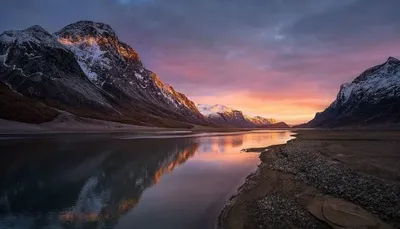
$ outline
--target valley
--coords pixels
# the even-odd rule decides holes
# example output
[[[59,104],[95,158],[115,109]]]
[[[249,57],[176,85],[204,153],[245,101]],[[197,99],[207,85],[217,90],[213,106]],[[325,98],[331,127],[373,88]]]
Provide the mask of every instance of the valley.
[[[399,13],[400,1],[388,0],[384,2],[370,0],[326,1],[310,0],[260,1],[110,0],[102,1],[6,0],[0,8],[0,228],[5,229],[160,229],[345,229],[400,229],[400,78]]]

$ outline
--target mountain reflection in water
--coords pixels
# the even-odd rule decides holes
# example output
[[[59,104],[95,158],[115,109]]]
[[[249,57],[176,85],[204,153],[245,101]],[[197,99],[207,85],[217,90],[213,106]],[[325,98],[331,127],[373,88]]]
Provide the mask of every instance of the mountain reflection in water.
[[[194,162],[198,161],[241,160],[240,151],[245,142],[257,144],[270,140],[270,136],[255,133],[193,138],[120,139],[107,136],[96,137],[90,136],[78,136],[4,140],[0,141],[1,160],[0,165],[0,228],[42,228],[50,226],[57,228],[97,228],[112,227],[116,225],[122,216],[126,215],[140,203],[142,195],[148,187],[156,186],[165,174],[172,174],[174,170],[194,156]],[[276,132],[271,139],[284,139],[289,138],[287,132]],[[203,181],[199,178],[199,185]]]

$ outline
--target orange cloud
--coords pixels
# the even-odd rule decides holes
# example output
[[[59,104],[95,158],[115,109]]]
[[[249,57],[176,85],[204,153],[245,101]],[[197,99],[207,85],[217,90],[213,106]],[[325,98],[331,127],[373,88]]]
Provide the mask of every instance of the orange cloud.
[[[196,96],[191,98],[196,102],[201,103],[212,104],[217,103],[226,105],[242,111],[246,114],[256,116],[256,115],[275,118],[281,121],[284,121],[290,124],[299,124],[310,120],[314,117],[315,113],[325,109],[332,102],[332,98],[328,97],[324,98],[306,97],[296,96],[296,93],[284,98],[255,96],[250,96],[253,94],[251,93],[243,91],[241,92],[233,92],[223,93],[216,96]]]
[[[371,45],[366,48],[362,46],[346,51],[344,47],[338,47],[338,51],[334,49],[320,50],[303,50],[297,46],[296,52],[285,54],[275,50],[256,49],[250,46],[236,46],[232,49],[220,51],[219,47],[212,50],[190,49],[177,47],[168,49],[169,56],[160,56],[152,60],[153,69],[160,74],[161,79],[171,84],[179,91],[184,92],[194,103],[223,104],[238,109],[249,115],[257,115],[274,118],[292,124],[302,123],[311,120],[317,112],[324,110],[334,100],[339,89],[340,85],[353,79],[363,71],[370,67],[385,61],[388,56],[400,53],[400,49],[393,40],[384,43]]]

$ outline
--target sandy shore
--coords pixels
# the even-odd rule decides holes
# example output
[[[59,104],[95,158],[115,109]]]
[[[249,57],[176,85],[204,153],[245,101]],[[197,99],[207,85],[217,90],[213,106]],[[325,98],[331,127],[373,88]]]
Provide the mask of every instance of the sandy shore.
[[[290,141],[284,145],[274,146],[269,148],[251,149],[247,151],[263,151],[260,155],[261,163],[257,171],[249,176],[245,183],[229,201],[221,213],[217,224],[217,228],[400,228],[400,152],[400,131],[335,131],[313,130],[303,131],[299,130],[296,139]]]

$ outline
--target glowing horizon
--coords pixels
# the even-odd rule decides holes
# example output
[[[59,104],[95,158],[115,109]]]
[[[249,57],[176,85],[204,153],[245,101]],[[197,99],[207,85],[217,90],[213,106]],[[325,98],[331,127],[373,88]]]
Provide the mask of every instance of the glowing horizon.
[[[366,69],[384,62],[389,56],[400,57],[400,40],[400,14],[396,11],[400,6],[400,2],[396,0],[388,0],[383,4],[374,0],[321,1],[317,0],[299,1],[295,0],[279,1],[216,1],[210,0],[198,1],[176,0],[165,1],[159,0],[88,0],[83,2],[76,0],[55,2],[50,0],[30,1],[21,1],[7,1],[0,10],[0,30],[21,29],[37,24],[52,32],[57,31],[67,24],[82,20],[91,20],[109,24],[116,32],[120,40],[130,45],[138,54],[147,68],[156,73],[163,82],[170,85],[196,103],[221,104],[243,111],[246,115],[272,118],[292,124],[298,124],[308,121],[314,117],[316,112],[323,111],[335,98],[341,84],[351,81]],[[31,9],[25,11],[21,4]]]

